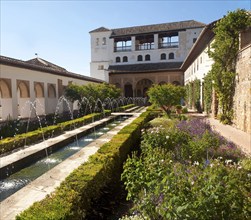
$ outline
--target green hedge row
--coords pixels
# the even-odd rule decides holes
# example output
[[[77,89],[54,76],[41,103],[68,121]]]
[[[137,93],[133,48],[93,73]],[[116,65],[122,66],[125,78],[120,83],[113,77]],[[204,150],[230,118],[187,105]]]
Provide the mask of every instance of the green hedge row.
[[[68,121],[60,123],[59,124],[41,128],[37,130],[17,135],[14,137],[9,137],[1,140],[0,145],[0,155],[11,151],[18,148],[23,147],[27,145],[33,144],[42,140],[43,140],[43,137],[46,138],[54,136],[61,134],[65,131],[73,129],[84,125],[90,123],[94,120],[96,120],[100,119],[103,115],[103,113],[93,113],[83,117]],[[111,114],[111,110],[106,110],[105,115],[107,116]]]
[[[109,183],[113,182],[116,177],[121,174],[123,162],[126,160],[128,154],[131,150],[132,147],[138,145],[140,138],[140,133],[142,128],[153,116],[152,112],[147,111],[143,113],[129,125],[123,128],[118,134],[113,137],[111,141],[105,144],[99,149],[97,153],[90,157],[88,161],[73,171],[61,184],[53,193],[41,201],[35,203],[29,208],[16,217],[17,220],[30,220],[34,219],[38,220],[55,219],[84,219],[92,205],[92,201],[99,198],[101,190],[106,186],[109,186]]]
[[[130,104],[123,106],[119,107],[119,111],[126,111],[128,109],[135,107],[135,104]]]

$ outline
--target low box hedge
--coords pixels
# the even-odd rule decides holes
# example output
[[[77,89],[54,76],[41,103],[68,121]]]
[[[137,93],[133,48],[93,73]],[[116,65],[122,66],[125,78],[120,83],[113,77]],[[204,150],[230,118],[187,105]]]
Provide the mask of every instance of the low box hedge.
[[[98,199],[102,189],[110,183],[121,174],[123,162],[126,160],[128,154],[134,146],[140,142],[140,132],[144,124],[152,118],[153,114],[149,111],[148,112],[143,113],[129,125],[125,127],[107,143],[101,146],[101,148],[93,155],[89,158],[88,162],[81,165],[68,176],[54,192],[41,201],[35,203],[29,208],[16,217],[17,220],[61,219],[84,219],[92,205],[92,201]]]
[[[0,155],[11,151],[15,149],[36,143],[43,140],[43,138],[46,138],[54,136],[61,134],[65,131],[74,129],[75,128],[79,127],[92,122],[99,119],[103,116],[103,113],[93,113],[83,117],[68,121],[60,123],[59,124],[41,128],[37,130],[17,135],[14,137],[9,137],[1,140],[0,145]],[[111,110],[106,110],[105,115],[107,116],[111,114]]]

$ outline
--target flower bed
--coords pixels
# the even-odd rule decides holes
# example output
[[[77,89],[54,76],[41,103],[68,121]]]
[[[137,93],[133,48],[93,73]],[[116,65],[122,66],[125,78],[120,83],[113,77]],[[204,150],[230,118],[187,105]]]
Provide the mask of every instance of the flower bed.
[[[159,119],[149,123],[155,126],[143,131],[143,136],[141,144],[141,155],[134,154],[125,162],[122,178],[128,191],[128,199],[134,201],[134,212],[139,218],[146,219],[241,219],[250,219],[251,215],[251,159],[245,157],[238,148],[211,130],[210,126],[202,120],[175,121],[168,119],[163,119],[163,125]]]

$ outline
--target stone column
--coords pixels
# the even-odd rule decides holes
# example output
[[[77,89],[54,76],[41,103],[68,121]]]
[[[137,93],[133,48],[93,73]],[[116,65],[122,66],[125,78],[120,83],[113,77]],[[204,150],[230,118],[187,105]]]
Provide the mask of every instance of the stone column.
[[[17,83],[16,79],[12,79],[14,80],[11,80],[11,86],[12,102],[12,115],[10,115],[14,118],[12,119],[17,119],[18,117],[18,107],[17,92]]]
[[[131,39],[131,51],[135,51],[136,49],[136,40],[135,36],[132,36]]]
[[[158,34],[154,34],[154,49],[158,49],[158,42],[159,44],[158,39]]]

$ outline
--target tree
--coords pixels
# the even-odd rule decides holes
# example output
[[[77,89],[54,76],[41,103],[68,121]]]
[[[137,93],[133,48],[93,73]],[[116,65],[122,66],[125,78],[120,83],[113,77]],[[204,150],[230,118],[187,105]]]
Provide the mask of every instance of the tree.
[[[171,109],[171,107],[175,106],[180,104],[181,100],[185,95],[185,88],[180,86],[176,86],[172,84],[165,84],[163,85],[154,85],[149,89],[147,93],[149,97],[149,102],[158,107],[162,108],[167,114],[168,115],[170,115]]]
[[[108,97],[113,98],[118,98],[121,94],[121,90],[116,87],[115,85],[104,83],[100,84],[90,83],[89,84],[80,86],[71,84],[66,88],[65,93],[66,97],[70,99],[71,101],[75,101],[77,100],[81,102],[81,101],[84,97],[88,99],[92,99],[95,100],[100,99],[101,101],[105,101],[103,100]]]
[[[70,100],[73,102],[78,100],[80,111],[82,114],[89,113],[90,109],[99,111],[103,109],[103,104],[104,100],[108,97],[112,99],[113,98],[118,98],[121,94],[121,90],[119,89],[114,85],[105,83],[101,84],[89,83],[90,84],[80,86],[71,84],[66,88],[65,92],[65,96]]]
[[[251,25],[251,16],[247,11],[239,9],[233,12],[230,12],[223,18],[216,23],[216,27],[214,29],[215,36],[214,41],[210,50],[209,51],[209,56],[215,60],[210,73],[214,82],[214,87],[219,99],[219,103],[222,111],[222,114],[220,118],[221,121],[227,124],[230,124],[232,119],[233,114],[232,113],[233,99],[235,88],[236,66],[236,62],[238,53],[239,45],[239,33],[244,30]]]

